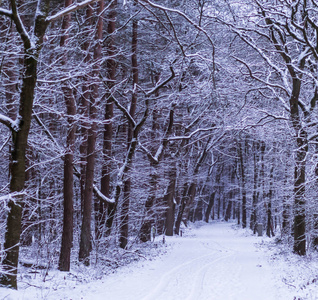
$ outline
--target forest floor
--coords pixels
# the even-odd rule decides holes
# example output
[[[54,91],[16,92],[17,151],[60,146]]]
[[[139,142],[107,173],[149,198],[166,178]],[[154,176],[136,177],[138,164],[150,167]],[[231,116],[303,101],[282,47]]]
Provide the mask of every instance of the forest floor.
[[[12,300],[35,299],[102,300],[106,299],[121,300],[191,300],[306,300],[318,299],[318,261],[315,253],[301,258],[291,253],[282,246],[275,243],[274,238],[258,237],[252,235],[250,231],[239,229],[232,223],[214,222],[210,224],[192,224],[190,229],[186,230],[182,237],[166,237],[166,244],[162,246],[162,237],[157,238],[158,247],[166,247],[164,253],[155,257],[145,257],[126,266],[120,267],[114,273],[103,276],[98,280],[77,280],[73,270],[66,276],[62,277],[61,272],[56,271],[49,275],[47,281],[40,286],[33,280],[26,285],[20,284],[19,291],[11,291],[0,287],[0,299]]]

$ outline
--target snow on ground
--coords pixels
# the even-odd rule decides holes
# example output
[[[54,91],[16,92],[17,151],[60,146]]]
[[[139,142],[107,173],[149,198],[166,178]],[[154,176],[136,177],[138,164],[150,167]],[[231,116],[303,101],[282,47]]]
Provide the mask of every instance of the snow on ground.
[[[153,260],[144,259],[120,268],[114,273],[93,281],[78,280],[79,277],[70,272],[64,279],[60,274],[55,277],[50,274],[42,288],[32,286],[32,281],[27,285],[20,284],[20,290],[16,291],[0,288],[0,299],[13,300],[35,299],[100,300],[110,299],[115,300],[200,300],[306,300],[318,299],[318,288],[316,284],[318,272],[312,277],[317,267],[309,258],[300,258],[292,254],[280,253],[266,237],[254,237],[246,230],[235,229],[233,224],[216,222],[209,224],[192,225],[192,229],[187,231],[183,237],[166,237],[167,254],[159,256]],[[89,269],[82,268],[83,276],[89,273]],[[276,250],[270,250],[269,244]],[[307,268],[307,274],[303,269]]]

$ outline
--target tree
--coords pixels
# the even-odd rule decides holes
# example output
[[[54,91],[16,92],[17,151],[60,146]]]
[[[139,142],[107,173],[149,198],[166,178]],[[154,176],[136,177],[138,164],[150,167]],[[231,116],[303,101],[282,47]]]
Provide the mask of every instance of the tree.
[[[246,11],[245,20],[251,20],[242,25],[240,18],[236,18],[236,23],[225,20],[220,21],[226,23],[237,36],[254,50],[263,63],[261,69],[255,67],[244,59],[236,56],[236,60],[242,63],[251,78],[263,86],[267,90],[267,95],[274,102],[280,101],[289,115],[290,126],[294,131],[294,147],[295,151],[294,178],[294,252],[304,256],[306,252],[306,215],[305,211],[306,201],[306,157],[309,150],[308,145],[311,140],[310,134],[314,134],[313,128],[309,125],[315,112],[317,97],[315,67],[317,60],[316,38],[314,34],[316,27],[312,10],[316,7],[315,3],[300,1],[295,4],[279,1],[275,4],[270,1],[263,3],[256,1],[250,1],[251,9]],[[248,14],[257,17],[257,22],[248,18]],[[259,74],[255,74],[255,70],[260,70]]]
[[[101,42],[103,34],[103,21],[102,14],[104,10],[104,1],[99,1],[97,12],[98,16],[96,32],[96,42],[94,49],[92,72],[92,79],[93,83],[90,87],[91,94],[89,104],[89,116],[91,123],[88,130],[87,145],[87,158],[86,175],[84,195],[83,217],[81,231],[81,236],[79,254],[79,260],[83,262],[86,266],[90,264],[89,257],[92,246],[91,245],[91,220],[94,179],[95,163],[95,154],[97,130],[97,125],[96,121],[97,117],[97,104],[99,96],[99,91],[101,55]],[[98,226],[97,222],[96,226]]]
[[[76,106],[73,92],[69,85],[69,81],[63,84],[63,90],[67,112],[69,128],[67,134],[66,148],[66,153],[64,157],[64,175],[63,188],[64,198],[63,221],[63,228],[61,248],[59,262],[59,270],[64,271],[70,271],[70,265],[71,249],[73,245],[73,198],[74,194],[73,190],[74,182],[73,178],[74,158],[75,136],[76,127],[74,118],[76,113]],[[61,38],[60,45],[62,48],[66,46],[68,38],[68,34],[66,33],[70,26],[70,15],[66,15],[63,19],[62,28],[64,34]],[[67,53],[65,48],[62,60],[63,65],[66,65],[67,61]],[[65,0],[65,6],[66,8],[72,5],[73,0]]]
[[[21,20],[16,1],[12,0],[10,10],[4,9],[0,9],[0,14],[11,18],[15,25],[16,29],[22,40],[24,51],[24,61],[23,66],[24,70],[17,117],[15,121],[8,117],[0,115],[0,122],[7,126],[11,130],[13,147],[12,152],[12,159],[10,187],[11,198],[8,205],[10,209],[7,220],[7,225],[4,248],[5,248],[5,257],[3,261],[3,266],[5,273],[1,275],[0,284],[17,289],[17,272],[19,252],[19,245],[21,230],[21,220],[24,194],[23,190],[25,182],[25,157],[27,144],[31,121],[34,96],[35,87],[37,78],[37,72],[38,58],[43,45],[45,32],[50,22],[86,5],[96,1],[86,1],[80,4],[73,5],[67,9],[49,17],[50,5],[50,0],[39,0],[35,17],[33,29],[30,35],[26,30],[24,25]]]

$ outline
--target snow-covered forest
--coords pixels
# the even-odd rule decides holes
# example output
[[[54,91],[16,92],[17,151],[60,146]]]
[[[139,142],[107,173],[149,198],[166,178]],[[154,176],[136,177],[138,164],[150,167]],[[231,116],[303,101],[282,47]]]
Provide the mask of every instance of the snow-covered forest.
[[[266,236],[276,238],[291,252],[303,257],[313,252],[318,245],[318,220],[317,191],[318,117],[316,105],[318,98],[318,3],[314,0],[182,0],[178,1],[158,0],[80,0],[50,1],[0,0],[0,218],[1,266],[0,285],[17,289],[20,269],[69,271],[74,266],[100,268],[113,265],[114,259],[125,262],[127,257],[151,241],[153,235],[180,236],[189,222],[220,220],[231,221],[256,233],[262,223]]]

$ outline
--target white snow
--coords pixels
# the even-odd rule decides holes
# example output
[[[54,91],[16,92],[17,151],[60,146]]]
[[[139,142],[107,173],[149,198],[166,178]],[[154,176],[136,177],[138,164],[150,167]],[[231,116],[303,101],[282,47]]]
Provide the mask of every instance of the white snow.
[[[0,114],[0,122],[8,126],[10,125],[11,127],[14,122],[13,120],[8,117],[4,116],[6,115]]]
[[[280,257],[267,247],[270,243],[268,238],[253,236],[248,230],[234,229],[234,224],[215,222],[211,224],[192,225],[192,230],[187,230],[183,237],[166,237],[167,253],[152,259],[142,259],[129,265],[122,267],[112,274],[105,276],[98,280],[89,280],[90,268],[83,267],[81,276],[71,273],[56,273],[55,277],[49,274],[41,288],[32,286],[32,282],[27,285],[20,282],[20,290],[16,291],[0,288],[0,299],[20,300],[25,299],[67,299],[102,300],[106,299],[119,300],[184,300],[209,300],[213,299],[220,300],[293,300],[296,295],[300,299],[318,299],[318,288],[310,281],[311,288],[310,293],[303,293],[306,287],[297,288],[297,278],[292,278],[293,274],[300,276],[303,266],[308,263],[298,264],[305,259],[289,254],[289,257],[293,257],[293,262],[286,263],[286,255]],[[162,243],[162,237],[157,237],[157,243]],[[40,281],[34,283],[34,285],[40,285]],[[88,276],[85,281],[85,272]],[[64,274],[65,279],[59,274]],[[298,268],[298,272],[294,271]]]

